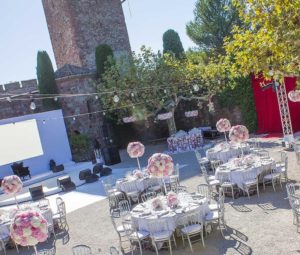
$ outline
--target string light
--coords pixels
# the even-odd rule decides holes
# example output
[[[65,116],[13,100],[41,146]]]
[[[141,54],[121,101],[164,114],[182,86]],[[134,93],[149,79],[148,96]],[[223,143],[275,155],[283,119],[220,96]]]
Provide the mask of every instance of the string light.
[[[199,91],[199,87],[196,83],[194,86],[193,84],[193,88],[195,92],[198,92]]]
[[[43,120],[43,124],[47,123],[45,122],[47,121]]]
[[[54,97],[54,101],[57,102],[58,101],[58,97]]]
[[[7,101],[9,102],[13,101],[11,99],[11,97],[7,97]]]
[[[97,101],[99,97],[98,96],[97,94],[95,97],[95,98]]]
[[[75,115],[72,119],[73,119],[74,122],[76,119]]]
[[[35,110],[36,109],[36,105],[33,99],[32,99],[30,104],[30,108],[31,110]]]
[[[113,100],[115,103],[118,103],[120,99],[118,95],[114,95]]]
[[[164,91],[165,95],[167,92],[167,90],[165,88]]]
[[[135,95],[132,91],[131,93],[131,97],[134,97]]]

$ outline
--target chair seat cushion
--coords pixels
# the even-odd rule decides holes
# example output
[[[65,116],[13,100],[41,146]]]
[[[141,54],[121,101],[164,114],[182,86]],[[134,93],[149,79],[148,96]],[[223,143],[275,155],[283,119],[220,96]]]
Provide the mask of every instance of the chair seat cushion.
[[[247,180],[243,182],[243,185],[247,186],[256,185],[257,184],[257,180],[255,179],[251,180]]]
[[[235,183],[227,182],[225,182],[220,185],[223,187],[231,187],[235,185]]]
[[[216,203],[212,204],[209,204],[208,208],[209,206],[209,210],[214,211],[214,210],[218,210],[218,204],[214,204]]]
[[[145,231],[135,231],[137,232],[133,232],[130,236],[130,238],[135,240],[138,239],[142,240],[149,237],[149,232]]]
[[[209,184],[213,186],[215,185],[219,185],[220,183],[220,181],[218,180],[211,180],[213,181],[209,181]]]
[[[219,217],[219,212],[217,211],[210,211],[207,215],[206,213],[205,220],[206,221],[210,221],[217,220]]]
[[[157,241],[165,239],[169,239],[172,235],[173,234],[172,231],[166,230],[158,232],[157,232],[153,234],[153,237],[155,241]]]
[[[266,175],[265,174],[264,179],[268,180],[277,179],[275,178],[280,178],[280,173],[273,173],[271,174]]]
[[[201,232],[202,228],[201,229],[201,225],[197,224],[192,224],[194,225],[190,225],[183,228],[181,230],[182,233],[188,235],[197,233]]]

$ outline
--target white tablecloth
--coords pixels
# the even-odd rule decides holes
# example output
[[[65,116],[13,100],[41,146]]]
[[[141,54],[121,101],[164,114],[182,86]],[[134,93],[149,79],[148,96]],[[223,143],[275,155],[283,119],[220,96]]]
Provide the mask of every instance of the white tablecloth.
[[[206,151],[206,157],[210,160],[220,160],[224,163],[228,162],[229,159],[237,157],[241,155],[242,153],[240,146],[236,145],[229,144],[227,145],[224,143],[220,143],[222,144],[217,144],[215,147],[210,149]],[[242,145],[243,153],[247,153],[251,150],[250,149],[249,145],[245,144]]]
[[[154,211],[151,206],[152,200],[150,200],[144,203],[138,205],[131,211],[132,220],[136,227],[140,230],[149,231],[149,221],[160,218],[166,219],[168,226],[169,230],[174,231],[177,225],[176,224],[179,217],[185,213],[197,211],[204,217],[209,212],[208,203],[208,198],[203,198],[199,200],[194,200],[190,194],[184,193],[179,193],[178,198],[180,201],[180,206],[176,209],[172,209],[167,206],[167,202],[165,197],[160,197],[164,205],[164,209],[159,211]],[[143,212],[149,212],[152,214],[143,217]],[[163,214],[167,212],[167,214],[161,216],[159,215]],[[163,226],[160,231],[164,231]]]
[[[140,179],[136,178],[132,178],[128,179],[123,179],[117,180],[116,184],[116,188],[121,191],[127,193],[127,192],[136,191],[142,192],[143,191],[147,188],[147,180],[143,178]],[[137,187],[134,189],[132,189],[132,187]]]
[[[252,155],[255,161],[255,163],[254,164],[249,166],[245,165],[241,166],[236,166],[234,163],[235,159],[230,160],[229,162],[222,165],[216,169],[215,178],[219,180],[223,179],[222,178],[222,174],[226,174],[230,172],[231,181],[236,184],[239,188],[243,189],[243,185],[242,184],[244,180],[245,182],[245,171],[250,172],[251,177],[255,178],[265,170],[267,170],[275,166],[275,160],[271,158],[267,159],[263,159],[258,156],[256,156]],[[221,168],[226,165],[226,169]]]

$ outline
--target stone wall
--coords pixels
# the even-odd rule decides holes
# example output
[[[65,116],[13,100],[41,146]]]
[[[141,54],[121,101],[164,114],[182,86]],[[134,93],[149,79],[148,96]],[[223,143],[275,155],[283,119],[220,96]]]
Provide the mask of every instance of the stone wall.
[[[57,66],[59,68],[66,64],[70,64],[95,69],[95,48],[100,44],[107,44],[112,47],[116,55],[118,55],[130,52],[130,46],[127,29],[123,12],[121,0],[43,0],[43,5]]]
[[[19,82],[16,82],[0,85],[1,111],[0,109],[0,119],[4,119],[9,118],[26,115],[43,111],[43,108],[41,100],[35,100],[36,108],[34,111],[30,109],[30,94],[35,95],[38,91],[36,78],[31,80],[27,80]],[[12,100],[10,103],[7,99],[9,96]],[[21,95],[24,94],[24,96],[20,96],[16,97],[13,95]]]
[[[94,112],[101,111],[99,100],[95,98],[95,96],[78,96],[74,97],[67,97],[59,99],[63,112],[64,116],[70,116],[79,114],[83,114],[85,115],[75,118],[66,118],[65,121],[67,128],[69,134],[73,132],[79,133],[86,134],[92,139],[97,139],[101,143],[103,142],[102,125],[103,127],[102,113],[88,114]],[[58,90],[60,94],[81,94],[94,93],[95,89],[93,85],[94,77],[93,73],[88,75],[77,75],[56,79]]]

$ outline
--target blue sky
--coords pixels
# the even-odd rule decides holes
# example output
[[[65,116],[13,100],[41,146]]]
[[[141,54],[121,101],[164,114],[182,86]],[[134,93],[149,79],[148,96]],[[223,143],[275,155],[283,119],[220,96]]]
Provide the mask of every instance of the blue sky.
[[[0,0],[0,31],[1,35],[0,40],[0,84],[34,78],[36,77],[36,54],[38,50],[46,50],[50,56],[55,67],[54,57],[43,10],[41,0]],[[132,50],[137,51],[143,45],[149,46],[155,50],[162,49],[162,35],[167,29],[172,28],[176,30],[180,36],[185,49],[195,46],[185,33],[185,26],[187,22],[193,19],[193,11],[196,0],[128,0],[123,5]]]

